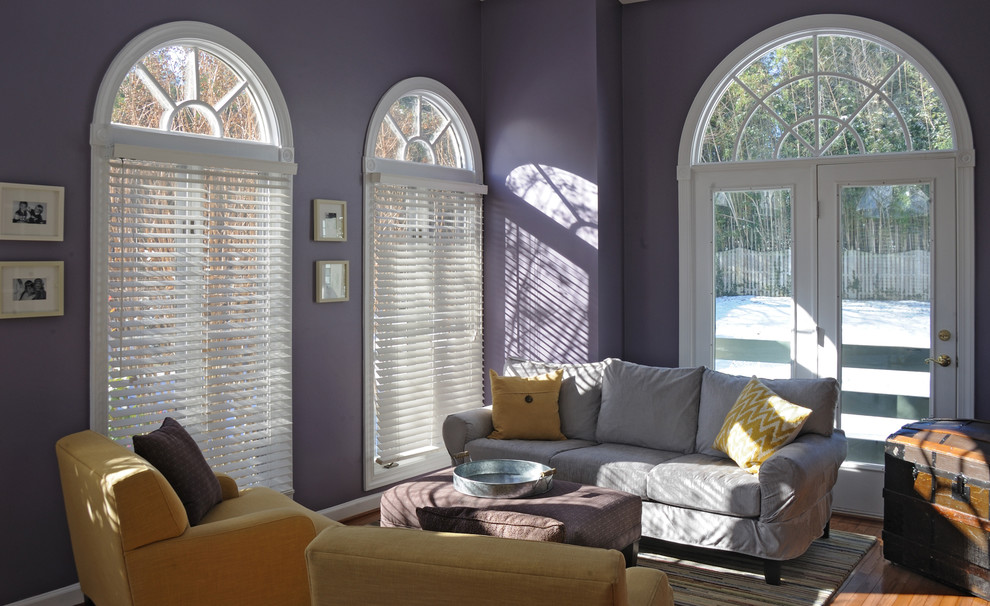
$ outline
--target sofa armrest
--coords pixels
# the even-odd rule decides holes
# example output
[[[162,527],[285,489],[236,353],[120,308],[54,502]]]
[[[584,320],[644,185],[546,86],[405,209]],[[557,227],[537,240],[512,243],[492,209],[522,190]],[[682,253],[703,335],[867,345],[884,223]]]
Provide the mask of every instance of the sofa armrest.
[[[442,428],[443,439],[447,450],[452,460],[455,464],[463,461],[457,461],[455,456],[465,450],[465,445],[472,440],[487,437],[494,429],[492,421],[492,408],[488,406],[449,415],[445,418]]]
[[[836,429],[830,437],[814,434],[803,434],[794,441],[782,448],[761,465],[759,476],[761,495],[761,522],[781,522],[797,516],[806,511],[831,491],[837,479],[838,471],[847,454],[847,443],[844,432]]]

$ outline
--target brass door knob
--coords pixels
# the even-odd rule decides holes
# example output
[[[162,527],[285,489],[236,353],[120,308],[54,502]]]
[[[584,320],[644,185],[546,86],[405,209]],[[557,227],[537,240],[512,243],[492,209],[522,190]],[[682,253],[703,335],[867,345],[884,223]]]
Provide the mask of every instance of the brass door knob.
[[[945,354],[941,354],[933,358],[930,357],[925,359],[925,362],[928,363],[934,362],[942,367],[946,367],[950,365],[952,361],[951,357]]]

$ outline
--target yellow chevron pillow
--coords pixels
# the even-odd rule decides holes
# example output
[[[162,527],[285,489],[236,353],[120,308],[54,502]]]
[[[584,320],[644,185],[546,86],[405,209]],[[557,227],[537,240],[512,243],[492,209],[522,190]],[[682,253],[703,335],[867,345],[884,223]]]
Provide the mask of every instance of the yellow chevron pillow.
[[[727,415],[722,427],[714,442],[714,447],[728,455],[742,468],[753,474],[758,473],[762,463],[778,450],[795,439],[812,411],[781,398],[754,376],[742,391],[734,405]]]

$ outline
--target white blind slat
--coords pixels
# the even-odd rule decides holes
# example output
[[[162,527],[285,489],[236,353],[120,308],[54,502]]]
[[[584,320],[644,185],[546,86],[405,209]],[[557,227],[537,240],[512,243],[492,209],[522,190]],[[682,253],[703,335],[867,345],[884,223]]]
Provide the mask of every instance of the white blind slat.
[[[482,337],[482,235],[481,188],[427,181],[401,183],[379,178],[373,186],[371,252],[373,256],[372,297],[374,343],[372,364],[376,428],[376,459],[383,465],[443,449],[440,425],[447,414],[480,406],[483,396]]]
[[[109,161],[108,319],[109,433],[118,440],[155,429],[166,415],[176,417],[197,440],[214,470],[232,475],[241,486],[259,484],[291,491],[291,332],[286,317],[291,311],[291,176],[249,170],[185,166],[152,161]]]

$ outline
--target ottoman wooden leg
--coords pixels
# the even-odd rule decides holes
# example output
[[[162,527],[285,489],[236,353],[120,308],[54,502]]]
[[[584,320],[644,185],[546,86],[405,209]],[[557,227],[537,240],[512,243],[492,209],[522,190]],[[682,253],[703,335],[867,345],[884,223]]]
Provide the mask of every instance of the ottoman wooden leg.
[[[639,546],[639,539],[621,550],[624,557],[625,557],[626,567],[632,567],[637,566]]]

